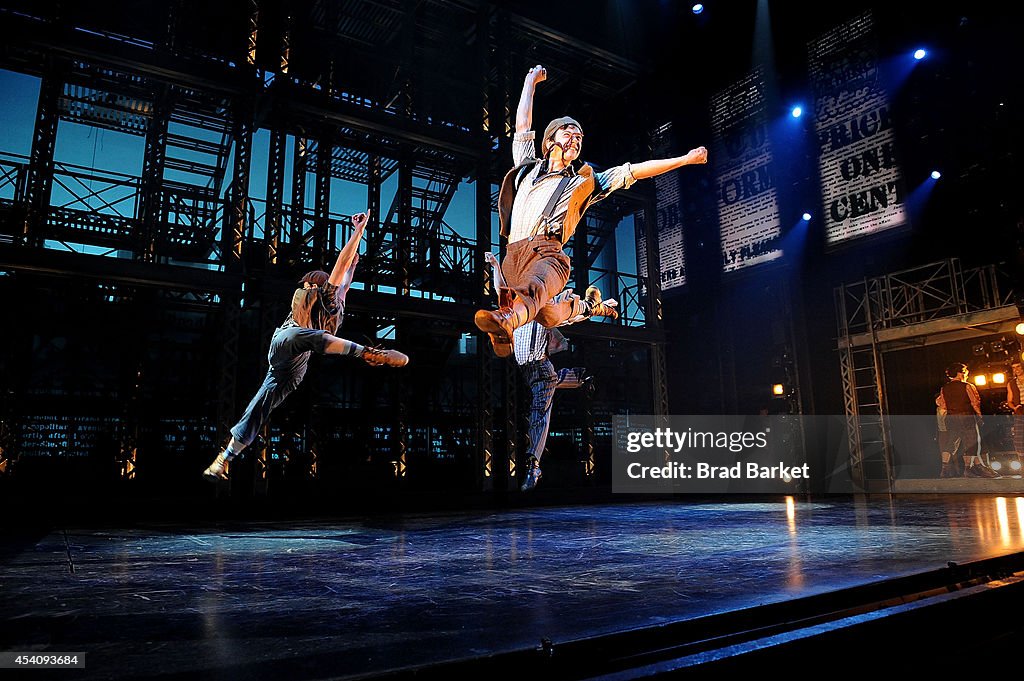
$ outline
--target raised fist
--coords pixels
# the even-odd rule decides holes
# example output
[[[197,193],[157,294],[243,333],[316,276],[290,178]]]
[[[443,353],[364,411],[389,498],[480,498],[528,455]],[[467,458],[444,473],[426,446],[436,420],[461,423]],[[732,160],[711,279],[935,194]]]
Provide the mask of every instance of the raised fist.
[[[352,222],[355,229],[364,229],[368,221],[370,211],[368,210],[365,212],[357,213],[352,216]]]
[[[539,64],[530,69],[526,77],[527,81],[533,83],[534,85],[545,80],[547,76],[546,69]]]

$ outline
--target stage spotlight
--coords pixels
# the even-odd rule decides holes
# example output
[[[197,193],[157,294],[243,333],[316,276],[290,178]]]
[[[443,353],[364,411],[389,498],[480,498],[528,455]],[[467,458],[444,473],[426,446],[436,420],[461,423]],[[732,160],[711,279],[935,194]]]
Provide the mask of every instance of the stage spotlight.
[[[1019,335],[1020,335],[1024,336],[1024,322],[1020,322],[1022,323],[1018,323],[1015,327],[1015,332]]]
[[[972,346],[972,351],[973,355],[977,356],[981,356],[986,354],[986,347],[984,343],[979,343],[981,344],[976,344]]]
[[[990,345],[991,352],[995,353],[998,352],[1003,352],[1004,348],[1002,340],[998,341],[993,341]]]
[[[1001,470],[1002,466],[1001,462],[997,461],[992,461],[991,466],[993,470],[997,471]]]
[[[915,51],[913,56],[916,60],[920,60],[924,58],[927,54],[926,50],[922,49],[919,49]]]
[[[802,113],[802,107],[798,106],[794,106],[791,112],[792,117],[797,118],[801,117]]]
[[[941,174],[939,171],[935,170],[936,171],[932,171],[930,175],[932,179],[936,180],[941,178]]]
[[[986,375],[982,374],[977,374],[979,375],[974,376],[974,381],[977,386],[983,386],[987,385],[987,379]]]
[[[1012,470],[1017,471],[1021,470],[1022,466],[1022,465],[1020,461],[1015,459],[1011,461],[1009,465]]]
[[[810,221],[812,217],[810,213],[806,212],[805,211],[802,215],[802,219],[805,221]]]
[[[699,3],[692,5],[692,10],[693,14],[698,15],[702,13],[704,9],[703,5]]]
[[[992,375],[992,379],[994,384],[1005,384],[1006,380],[1005,374],[1001,372],[997,372]]]
[[[776,396],[782,396],[785,392],[784,385],[776,383],[772,387],[772,394]]]

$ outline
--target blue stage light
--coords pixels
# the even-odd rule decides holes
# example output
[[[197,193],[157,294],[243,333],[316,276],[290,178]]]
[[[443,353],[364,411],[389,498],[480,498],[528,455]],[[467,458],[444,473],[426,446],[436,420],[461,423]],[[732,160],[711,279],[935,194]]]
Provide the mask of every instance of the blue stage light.
[[[692,11],[695,15],[699,15],[704,10],[704,6],[702,4],[698,3],[692,6]]]
[[[802,219],[805,221],[810,221],[812,217],[811,213],[805,212],[802,215]]]
[[[930,175],[932,179],[938,180],[941,176],[941,174],[939,171],[935,170],[936,171],[932,171]]]
[[[802,109],[800,106],[796,106],[791,110],[791,115],[795,118],[799,118],[802,114]]]
[[[914,52],[914,57],[916,60],[920,60],[924,58],[927,54],[926,50],[922,49],[919,49]]]

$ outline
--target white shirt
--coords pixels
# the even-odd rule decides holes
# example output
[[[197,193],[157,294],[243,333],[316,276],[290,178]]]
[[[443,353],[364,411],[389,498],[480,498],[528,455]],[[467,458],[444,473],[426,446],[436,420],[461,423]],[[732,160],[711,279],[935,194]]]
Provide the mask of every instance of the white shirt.
[[[559,227],[567,212],[572,190],[585,181],[571,167],[561,172],[540,175],[543,164],[538,164],[523,180],[516,194],[512,209],[510,231],[508,242],[513,243],[527,238],[535,234],[548,202],[565,174],[573,178],[556,204],[551,216],[551,223]],[[601,200],[613,191],[630,188],[636,179],[632,174],[630,164],[626,163],[595,174],[595,180],[599,193],[594,202]],[[535,131],[514,134],[512,148],[514,165],[518,166],[527,160],[536,158]]]
[[[520,365],[533,361],[537,361],[545,359],[547,355],[547,348],[548,334],[547,330],[535,321],[531,321],[526,324],[515,329],[513,333],[513,347],[516,361]]]

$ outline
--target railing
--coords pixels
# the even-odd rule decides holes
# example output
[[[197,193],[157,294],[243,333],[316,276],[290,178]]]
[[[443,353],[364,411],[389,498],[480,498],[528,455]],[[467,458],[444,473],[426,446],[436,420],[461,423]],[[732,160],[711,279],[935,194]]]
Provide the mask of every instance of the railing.
[[[135,252],[141,247],[142,181],[138,177],[63,163],[56,163],[46,238],[73,251],[80,245]],[[165,181],[160,188],[153,240],[157,257],[168,257],[181,262],[216,268],[223,264],[219,245],[228,215],[229,199],[215,195],[214,190]],[[476,241],[460,234],[442,218],[431,234],[412,233],[407,283],[423,298],[469,302],[476,298],[475,280],[480,270]],[[296,260],[312,263],[316,259],[337,252],[352,233],[351,216],[332,213],[321,220],[307,211],[298,216],[290,205],[283,205],[277,219],[279,261]],[[615,323],[630,326],[646,325],[646,289],[642,277],[592,269],[593,281],[607,296],[619,299],[621,319]],[[388,224],[380,226],[381,248],[366,254],[363,275],[370,271],[373,285],[399,288],[396,226]],[[249,198],[246,207],[245,261],[265,266],[270,243],[267,232],[267,202],[263,199]],[[0,207],[23,205],[25,180],[29,161],[28,157],[0,152]],[[316,255],[314,238],[321,233],[327,254]]]
[[[19,215],[16,211],[24,208],[24,195],[27,178],[28,158],[6,153],[0,153],[0,242],[7,243],[13,241],[20,228],[21,220],[23,213]]]
[[[137,217],[140,192],[140,179],[130,175],[58,162],[54,164],[53,181],[50,203],[52,207],[74,213],[90,213],[125,218]]]
[[[647,290],[645,277],[597,268],[590,268],[590,284],[600,289],[604,298],[614,298],[618,302],[619,321],[613,322],[609,320],[604,323],[616,323],[627,326],[637,327],[646,325]],[[576,291],[580,296],[584,295],[585,291]]]
[[[11,202],[22,202],[29,160],[24,156],[0,152],[0,201]]]
[[[919,323],[935,319],[985,310],[1011,304],[1013,300],[1012,282],[1009,273],[999,264],[963,270],[958,259],[951,259],[838,287],[836,297],[842,297],[846,312],[845,319],[839,319],[839,336]]]

